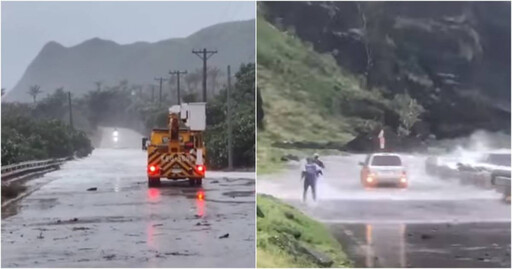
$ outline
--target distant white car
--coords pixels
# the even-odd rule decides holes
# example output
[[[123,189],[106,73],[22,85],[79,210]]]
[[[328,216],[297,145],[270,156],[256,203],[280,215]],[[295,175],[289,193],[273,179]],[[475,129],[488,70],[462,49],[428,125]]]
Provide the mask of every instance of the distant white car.
[[[112,135],[113,139],[113,141],[117,143],[118,141],[119,134],[117,128],[113,131]]]
[[[380,184],[391,184],[396,185],[402,188],[406,188],[408,185],[408,180],[404,164],[400,155],[395,153],[375,153],[367,156],[365,162],[359,163],[362,167],[360,175],[360,179],[363,186],[368,187],[374,187]]]

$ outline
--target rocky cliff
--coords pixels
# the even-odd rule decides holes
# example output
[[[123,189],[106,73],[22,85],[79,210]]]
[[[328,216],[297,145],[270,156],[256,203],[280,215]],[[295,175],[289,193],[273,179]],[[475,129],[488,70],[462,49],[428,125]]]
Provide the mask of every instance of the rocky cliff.
[[[425,109],[420,121],[415,128],[418,132],[435,134],[439,139],[467,135],[478,129],[510,132],[510,99],[511,95],[510,74],[510,2],[344,2],[266,2],[260,6],[267,20],[280,29],[293,33],[306,42],[310,43],[316,51],[333,56],[339,66],[365,79],[367,89],[377,88],[389,100],[397,93],[406,93],[418,101]]]

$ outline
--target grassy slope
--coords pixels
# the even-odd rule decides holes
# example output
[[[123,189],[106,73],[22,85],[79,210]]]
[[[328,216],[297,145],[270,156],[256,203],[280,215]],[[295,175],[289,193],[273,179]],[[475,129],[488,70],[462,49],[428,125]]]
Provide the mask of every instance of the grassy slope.
[[[324,225],[309,218],[297,210],[273,197],[258,195],[257,202],[259,207],[265,215],[263,218],[258,217],[257,246],[257,267],[317,267],[319,266],[306,256],[302,254],[293,253],[287,241],[283,242],[283,240],[277,241],[274,239],[284,236],[295,242],[311,247],[329,256],[334,262],[332,267],[348,267],[352,264],[347,258],[343,251],[341,246],[330,234]],[[292,233],[300,233],[300,237],[296,240]],[[294,215],[292,219],[286,217],[285,212]]]
[[[364,99],[379,100],[379,95],[375,92],[363,90],[358,79],[354,76],[344,72],[330,55],[322,55],[316,52],[309,46],[293,35],[277,29],[260,16],[257,21],[258,44],[257,49],[258,65],[257,69],[258,85],[262,96],[265,115],[265,131],[258,130],[258,172],[264,173],[276,171],[279,167],[279,157],[290,151],[270,147],[271,143],[277,141],[311,141],[322,142],[333,141],[345,143],[354,137],[354,126],[364,123],[363,119],[344,117],[338,111],[341,100]]]

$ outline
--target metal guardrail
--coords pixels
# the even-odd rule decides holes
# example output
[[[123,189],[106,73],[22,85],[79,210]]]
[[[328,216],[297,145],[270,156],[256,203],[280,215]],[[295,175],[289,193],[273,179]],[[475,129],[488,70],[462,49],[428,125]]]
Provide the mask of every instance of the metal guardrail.
[[[20,163],[14,164],[9,165],[1,167],[1,178],[3,182],[17,176],[21,176],[26,173],[37,171],[53,167],[56,167],[62,164],[66,160],[70,158],[60,158],[58,159],[52,159],[33,161],[28,161]]]
[[[496,176],[498,177],[494,177],[492,180],[493,185],[503,186],[507,186],[510,187],[511,185],[511,179],[510,177]]]

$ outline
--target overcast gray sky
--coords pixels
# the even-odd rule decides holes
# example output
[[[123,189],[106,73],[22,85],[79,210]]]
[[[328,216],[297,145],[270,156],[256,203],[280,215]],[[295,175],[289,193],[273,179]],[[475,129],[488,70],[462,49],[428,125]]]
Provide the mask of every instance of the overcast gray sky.
[[[88,39],[97,37],[114,41],[121,44],[125,44],[141,41],[152,42],[175,37],[185,37],[205,27],[222,22],[251,19],[255,19],[255,1],[247,2],[1,2],[1,46],[1,87],[9,90],[14,87],[27,67],[46,43],[50,41],[55,41],[67,47],[76,45]]]

